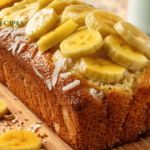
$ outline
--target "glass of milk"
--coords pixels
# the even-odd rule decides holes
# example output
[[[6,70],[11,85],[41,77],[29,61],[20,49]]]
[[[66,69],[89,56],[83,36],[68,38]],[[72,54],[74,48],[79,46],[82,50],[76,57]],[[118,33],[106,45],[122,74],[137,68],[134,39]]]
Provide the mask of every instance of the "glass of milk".
[[[145,33],[150,36],[150,0],[129,0],[129,4],[128,17],[128,22],[132,23],[134,25],[140,29]]]

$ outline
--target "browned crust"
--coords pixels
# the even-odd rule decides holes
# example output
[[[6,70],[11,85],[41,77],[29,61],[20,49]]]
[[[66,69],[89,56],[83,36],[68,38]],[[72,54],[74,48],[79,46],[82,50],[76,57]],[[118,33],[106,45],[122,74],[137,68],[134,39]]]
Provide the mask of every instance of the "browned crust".
[[[135,84],[134,93],[133,95],[125,91],[108,89],[103,91],[103,98],[101,103],[94,99],[90,93],[90,88],[94,87],[88,83],[83,77],[73,74],[66,79],[63,79],[59,76],[55,87],[50,92],[44,81],[34,72],[33,67],[36,67],[39,72],[43,75],[44,79],[52,79],[52,75],[55,67],[51,59],[52,58],[52,54],[50,50],[39,56],[37,56],[38,49],[29,49],[27,45],[21,53],[14,56],[6,50],[11,46],[13,42],[9,36],[6,40],[0,39],[0,43],[1,47],[0,52],[0,66],[1,64],[0,73],[1,71],[0,81],[4,84],[6,83],[10,90],[17,96],[35,113],[44,121],[45,121],[50,128],[55,131],[54,124],[55,123],[59,124],[60,130],[57,134],[66,142],[76,150],[86,150],[105,149],[108,147],[112,147],[116,144],[120,145],[121,144],[137,140],[140,132],[145,133],[147,128],[149,134],[150,123],[148,115],[149,109],[149,87],[150,69],[143,75],[140,78],[139,82]],[[81,82],[80,86],[65,92],[61,89],[66,85],[74,81],[75,80],[80,80]],[[66,108],[69,114],[66,120],[64,120],[62,112],[62,107]],[[95,87],[99,92],[99,88],[95,86]]]

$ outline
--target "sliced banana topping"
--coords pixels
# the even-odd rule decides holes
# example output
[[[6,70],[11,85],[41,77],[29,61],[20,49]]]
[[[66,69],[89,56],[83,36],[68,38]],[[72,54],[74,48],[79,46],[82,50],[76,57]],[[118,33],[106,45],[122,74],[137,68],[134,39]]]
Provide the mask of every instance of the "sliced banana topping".
[[[41,8],[43,8],[47,6],[54,1],[52,0],[38,0],[38,2]]]
[[[63,0],[61,1],[53,1],[49,6],[48,4],[47,8],[53,8],[58,15],[60,15],[64,10],[67,6],[71,5],[73,4],[67,1]]]
[[[8,109],[7,105],[4,101],[0,100],[0,119],[4,117],[4,115],[7,115],[8,113]]]
[[[74,31],[74,33],[78,32],[89,29],[85,26],[82,26],[78,28]]]
[[[64,11],[62,16],[62,20],[61,23],[63,23],[72,18],[79,26],[85,26],[85,19],[89,13],[96,9],[97,8],[92,7],[88,5],[73,5],[66,7]]]
[[[25,8],[30,4],[38,1],[39,0],[25,0],[27,1],[22,1],[16,4],[9,9],[9,14],[11,14],[19,10],[21,10]]]
[[[149,37],[145,34],[139,29],[133,25],[129,23],[122,20],[123,21],[118,22],[114,27],[118,33],[122,36],[122,38],[126,41],[131,45],[137,48],[142,52],[150,59],[150,46],[148,46],[149,41]]]
[[[89,5],[81,1],[77,0],[64,0],[71,3],[74,5],[81,5],[79,4],[85,5]],[[59,1],[63,1],[61,0],[54,0],[55,2]]]
[[[104,83],[117,83],[121,81],[124,77],[125,73],[125,68],[116,64],[110,60],[108,60],[103,58],[83,57],[85,58],[81,58],[76,65],[76,69],[84,76],[90,80],[92,79],[92,80]]]
[[[70,35],[78,26],[71,18],[70,20],[60,26],[54,30],[45,35],[41,37],[39,41],[37,42],[38,44],[39,49],[41,52],[45,52],[47,50],[51,48],[57,44],[62,41]]]
[[[112,27],[121,20],[123,19],[118,16],[113,14],[106,11],[100,10],[96,10],[94,11],[87,16],[85,20],[86,26],[90,29],[94,29],[100,32],[103,38],[111,34],[112,35],[118,35],[118,34],[114,28]]]
[[[42,148],[41,139],[36,136],[36,134],[30,131],[27,131],[21,130],[19,131],[10,131],[5,133],[0,136],[0,149],[7,150],[40,150],[41,146]]]
[[[36,12],[40,10],[40,6],[39,3],[34,3],[29,5],[26,7],[26,8],[20,11],[19,12],[14,18],[14,21],[18,21],[21,22],[22,20],[23,24],[25,24],[34,16]]]
[[[41,10],[36,13],[28,23],[25,30],[26,34],[27,37],[29,41],[33,40],[37,38],[39,38],[45,34],[51,31],[52,28],[54,24],[55,24],[58,17],[58,16],[54,10],[53,8],[45,8]]]
[[[107,54],[113,61],[122,66],[124,66],[124,67],[134,71],[136,70],[140,70],[144,68],[148,61],[146,57],[136,48],[130,45],[125,41],[121,38],[119,37],[109,36],[105,38],[104,43],[104,47]]]
[[[103,44],[103,40],[101,36],[98,31],[94,30],[84,30],[73,34],[63,41],[60,46],[62,54],[66,57],[76,58],[80,58],[80,57],[89,55],[95,53],[97,50],[101,49],[100,48]]]
[[[12,23],[13,20],[13,22],[11,25],[9,22],[8,26],[14,26],[16,28],[24,26],[35,14],[40,8],[40,7],[39,3],[32,3],[30,4],[25,8],[21,10],[16,11],[10,15],[4,17],[3,20],[4,21],[8,21],[9,19]]]
[[[4,17],[8,15],[9,15],[9,9],[11,8],[7,7],[9,8],[6,8],[0,11],[0,20],[3,20]]]

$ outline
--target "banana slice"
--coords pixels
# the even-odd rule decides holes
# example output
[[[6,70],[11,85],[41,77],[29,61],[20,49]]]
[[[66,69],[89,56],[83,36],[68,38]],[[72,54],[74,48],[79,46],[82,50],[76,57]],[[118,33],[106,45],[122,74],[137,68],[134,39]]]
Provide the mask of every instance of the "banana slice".
[[[4,115],[8,114],[8,110],[7,105],[4,101],[0,100],[0,119],[3,118]]]
[[[110,60],[109,60],[102,58],[84,57],[79,60],[76,65],[76,69],[84,76],[88,78],[90,80],[98,81],[104,83],[116,83],[121,82],[121,81],[124,77],[126,68],[125,70],[125,68],[114,63]]]
[[[38,2],[41,8],[43,8],[47,6],[54,1],[52,0],[38,0]]]
[[[88,5],[88,4],[78,0],[70,0],[73,5],[81,5],[79,4],[84,5]]]
[[[97,8],[92,7],[88,5],[73,5],[66,7],[64,11],[62,16],[62,20],[61,23],[63,23],[72,18],[79,26],[85,26],[85,19],[89,13],[96,9]]]
[[[32,3],[30,4],[25,8],[21,10],[16,11],[10,15],[4,17],[3,20],[4,21],[9,21],[7,20],[12,21],[14,22],[14,24],[10,24],[16,28],[20,27],[21,25],[21,27],[27,23],[35,14],[39,9],[40,11],[40,7],[39,3]]]
[[[141,51],[150,59],[150,38],[139,29],[133,25],[129,23],[124,21],[121,21],[117,23],[114,27],[118,33],[122,36],[122,38],[126,41],[131,45],[137,48]]]
[[[50,5],[46,6],[49,8],[53,8],[58,15],[60,15],[64,10],[67,6],[71,5],[73,4],[67,1],[63,0],[61,1],[53,1]]]
[[[13,4],[18,2],[22,0],[0,0],[0,10],[6,8],[6,7],[10,7],[14,5]]]
[[[88,5],[88,4],[78,0],[64,0],[71,3],[74,5],[81,5],[79,4],[84,5]],[[54,0],[55,2],[59,1],[63,1],[61,0]]]
[[[113,61],[120,65],[126,67],[124,68],[129,68],[129,69],[134,71],[137,70],[141,70],[146,65],[148,61],[146,57],[139,51],[134,47],[130,45],[125,41],[121,38],[120,37],[116,37],[109,35],[111,36],[106,37],[104,41],[104,47],[107,54]]]
[[[40,51],[43,52],[44,52],[49,49],[51,48],[66,38],[76,29],[78,25],[71,19],[70,20],[60,26],[54,30],[47,34],[41,37],[37,43]]]
[[[36,13],[32,18],[33,19],[30,19],[26,27],[25,32],[27,37],[29,41],[33,40],[37,38],[39,38],[45,34],[51,31],[52,28],[55,23],[56,23],[58,16],[54,10],[53,8],[45,8],[41,10]]]
[[[121,20],[123,19],[121,18],[120,17],[106,11],[100,10],[96,10],[94,11],[87,16],[85,20],[85,23],[89,30],[90,29],[94,29],[100,32],[103,38],[104,38],[109,35],[111,34],[112,35],[118,35],[118,34],[114,28],[112,27]]]
[[[8,15],[9,15],[9,9],[11,8],[7,7],[9,8],[6,8],[0,11],[0,20],[3,20],[4,17]]]
[[[57,23],[61,24],[59,23],[61,23],[62,13],[58,16]]]
[[[21,130],[19,131],[11,131],[7,132],[0,136],[0,148],[3,150],[40,150],[41,146],[42,146],[41,141],[41,139],[36,136],[36,134],[30,131],[27,131]]]
[[[21,10],[25,8],[30,4],[38,1],[39,0],[27,0],[25,1],[21,1],[21,2],[16,4],[9,9],[9,14],[11,14],[19,10]]]
[[[89,29],[85,26],[82,26],[78,28],[74,31],[74,33],[78,32]]]
[[[18,21],[21,22],[22,21],[24,25],[36,14],[36,12],[40,10],[40,6],[39,3],[31,3],[33,4],[29,4],[25,9],[20,10],[18,14],[17,15],[16,17],[15,15],[14,21]]]
[[[22,26],[27,24],[30,19],[40,10],[44,7],[48,5],[51,1],[45,0],[39,0],[38,2],[34,3],[32,3],[28,4],[26,8],[16,11],[10,15],[9,15],[5,17],[4,17],[3,21],[7,21],[10,20],[16,23],[14,25],[15,28],[22,27]],[[29,2],[33,0],[28,0],[28,2]]]
[[[94,53],[98,50],[100,49],[100,48],[103,44],[103,40],[99,32],[95,30],[84,30],[73,34],[66,39],[61,43],[60,48],[62,53],[65,57],[78,58],[82,57],[83,56],[87,56]]]
[[[99,50],[94,53],[95,54],[90,55],[90,57],[97,58],[98,57],[103,58],[109,60],[111,60],[106,53],[105,49],[103,47],[102,46]]]

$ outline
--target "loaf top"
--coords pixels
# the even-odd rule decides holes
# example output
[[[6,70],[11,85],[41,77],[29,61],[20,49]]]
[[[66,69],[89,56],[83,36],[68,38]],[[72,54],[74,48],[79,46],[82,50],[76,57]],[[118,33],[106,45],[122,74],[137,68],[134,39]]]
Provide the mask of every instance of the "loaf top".
[[[137,28],[116,15],[110,13],[106,11],[100,10],[77,0],[54,0],[49,1],[35,0],[28,0],[15,4],[14,6],[1,10],[0,15],[1,24],[0,35],[0,42],[1,48],[12,52],[14,57],[33,70],[38,76],[44,80],[50,91],[61,81],[63,86],[59,86],[64,93],[77,88],[81,91],[83,90],[95,99],[100,101],[104,95],[103,91],[108,92],[113,89],[117,91],[128,92],[132,95],[133,91],[138,85],[144,75],[148,74],[150,51],[150,41],[149,37]]]

